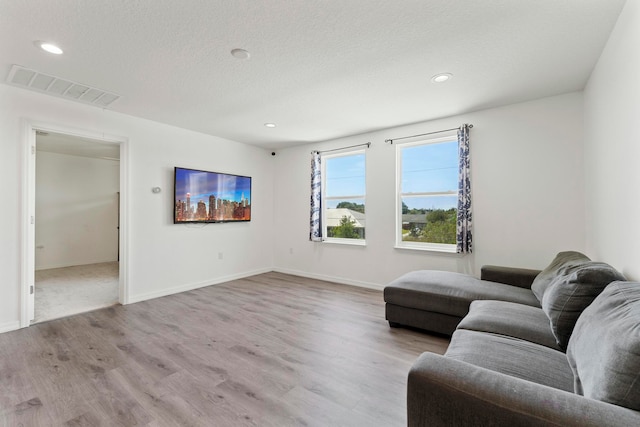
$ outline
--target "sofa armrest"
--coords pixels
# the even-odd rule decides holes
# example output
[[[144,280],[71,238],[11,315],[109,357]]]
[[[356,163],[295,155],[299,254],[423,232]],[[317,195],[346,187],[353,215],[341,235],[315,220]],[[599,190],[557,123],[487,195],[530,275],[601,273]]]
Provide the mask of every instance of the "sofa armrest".
[[[508,425],[597,427],[608,426],[640,426],[640,412],[603,402],[589,399],[575,394],[506,375],[432,353],[423,353],[414,364],[408,375],[407,403],[408,427],[425,426],[433,427],[444,426],[504,426]]]
[[[542,270],[525,269],[521,268],[506,267],[489,265],[486,265],[481,268],[481,279],[484,280],[517,286],[523,288],[530,288],[535,278]]]

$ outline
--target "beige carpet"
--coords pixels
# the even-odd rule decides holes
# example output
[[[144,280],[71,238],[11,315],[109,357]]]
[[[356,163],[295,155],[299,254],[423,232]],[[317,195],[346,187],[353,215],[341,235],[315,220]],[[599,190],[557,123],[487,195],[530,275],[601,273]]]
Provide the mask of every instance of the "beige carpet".
[[[103,263],[35,271],[35,317],[32,323],[37,323],[110,306],[118,303],[118,291],[119,281],[118,262]]]

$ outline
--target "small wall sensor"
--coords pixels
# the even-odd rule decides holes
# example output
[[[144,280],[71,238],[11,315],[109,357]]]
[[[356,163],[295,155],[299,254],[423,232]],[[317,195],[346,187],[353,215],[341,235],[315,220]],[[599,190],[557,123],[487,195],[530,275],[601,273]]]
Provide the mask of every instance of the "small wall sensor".
[[[157,193],[156,194],[161,192],[161,188],[159,187],[153,187],[152,190],[153,193]]]

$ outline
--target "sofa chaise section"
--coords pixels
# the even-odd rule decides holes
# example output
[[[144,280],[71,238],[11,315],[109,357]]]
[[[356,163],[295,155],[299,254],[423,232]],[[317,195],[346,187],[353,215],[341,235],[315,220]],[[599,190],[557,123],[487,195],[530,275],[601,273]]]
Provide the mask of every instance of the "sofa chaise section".
[[[386,318],[391,326],[409,326],[448,335],[452,334],[463,317],[468,313],[471,302],[477,300],[501,300],[540,308],[540,303],[530,289],[536,270],[486,266],[482,270],[481,280],[469,275],[444,271],[426,270],[409,272],[387,285],[384,290],[385,310]],[[483,280],[487,276],[496,281]],[[510,281],[517,285],[506,284]]]

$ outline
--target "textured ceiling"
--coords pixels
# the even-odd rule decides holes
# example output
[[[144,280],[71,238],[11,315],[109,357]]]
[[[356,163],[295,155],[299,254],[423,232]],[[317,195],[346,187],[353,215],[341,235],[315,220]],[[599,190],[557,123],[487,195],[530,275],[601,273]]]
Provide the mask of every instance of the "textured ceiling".
[[[77,0],[0,0],[0,70],[4,82],[13,64],[122,95],[108,109],[271,149],[335,138],[583,89],[621,10],[625,0],[182,0],[121,0],[99,1]],[[36,40],[53,41],[65,50],[64,56],[52,56],[33,47]],[[443,71],[454,74],[448,83],[436,85],[429,81],[432,76]],[[252,54],[249,60],[238,60],[229,53],[234,48],[244,48]],[[266,121],[278,124],[273,130],[263,127]]]

